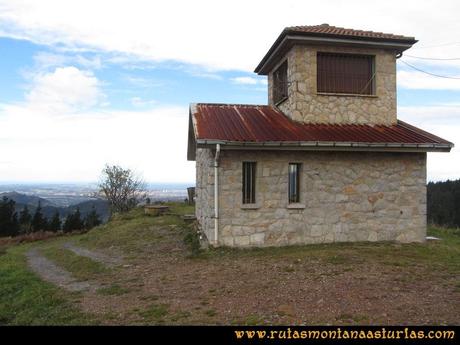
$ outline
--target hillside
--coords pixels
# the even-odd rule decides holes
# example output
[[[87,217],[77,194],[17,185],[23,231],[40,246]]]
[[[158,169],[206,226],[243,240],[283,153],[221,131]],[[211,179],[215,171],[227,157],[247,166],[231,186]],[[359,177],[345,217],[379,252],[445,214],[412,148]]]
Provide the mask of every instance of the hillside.
[[[47,199],[32,195],[28,195],[15,192],[0,193],[0,197],[6,197],[16,202],[15,210],[18,214],[27,205],[30,213],[34,213],[40,201],[42,212],[47,219],[51,218],[55,213],[57,211],[62,219],[75,212],[78,207],[83,218],[85,216],[91,211],[93,206],[94,206],[102,221],[105,222],[109,219],[109,208],[106,200],[94,198],[65,207],[57,206]]]
[[[69,214],[71,214],[75,212],[78,207],[83,217],[91,211],[93,206],[94,206],[102,221],[105,222],[109,219],[109,210],[108,201],[101,199],[92,199],[73,205],[66,207],[61,207],[49,206],[43,207],[43,214],[48,218],[52,216],[57,210],[59,213],[61,218],[65,218]],[[20,208],[20,204],[17,208]]]
[[[42,207],[47,206],[55,206],[52,202],[46,199],[33,195],[29,195],[18,193],[14,191],[10,192],[8,192],[0,193],[0,198],[7,197],[7,198],[16,202],[16,204],[26,205],[36,208],[40,202]]]
[[[106,324],[111,325],[182,324],[334,324],[338,325],[351,324],[459,324],[460,296],[458,278],[460,271],[460,231],[430,228],[429,234],[443,239],[420,244],[368,243],[346,243],[258,249],[234,249],[225,248],[197,251],[193,225],[184,222],[180,215],[193,213],[193,208],[183,204],[171,204],[171,214],[159,217],[146,216],[141,208],[115,218],[108,223],[81,235],[65,236],[51,240],[10,247],[0,256],[0,324]]]

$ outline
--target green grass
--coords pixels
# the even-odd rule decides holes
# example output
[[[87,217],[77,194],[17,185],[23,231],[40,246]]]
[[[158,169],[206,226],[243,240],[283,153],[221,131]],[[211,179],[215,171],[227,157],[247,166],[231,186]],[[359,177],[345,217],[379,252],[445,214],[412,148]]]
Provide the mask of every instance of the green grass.
[[[180,312],[176,312],[170,317],[170,321],[175,322],[183,321],[184,320],[188,318],[193,315],[190,312],[186,311],[178,311]]]
[[[237,325],[242,326],[240,325],[247,326],[255,326],[264,324],[264,318],[258,315],[252,314],[251,314],[242,319],[237,319],[231,322],[232,325]]]
[[[9,325],[54,325],[93,324],[97,323],[96,319],[92,316],[81,312],[76,307],[72,305],[72,294],[68,294],[48,283],[42,281],[34,274],[28,270],[25,256],[24,255],[25,251],[31,247],[29,245],[11,247],[4,255],[0,256],[0,324]]]
[[[401,272],[413,272],[410,268],[422,265],[430,272],[442,272],[450,276],[460,273],[460,229],[429,228],[429,234],[443,240],[417,244],[375,243],[341,243],[249,249],[214,248],[204,251],[197,249],[198,243],[192,226],[182,220],[178,215],[193,213],[193,206],[171,203],[171,215],[155,217],[144,215],[143,209],[136,209],[126,214],[114,216],[110,223],[98,227],[84,234],[67,236],[26,244],[0,248],[0,324],[23,324],[27,325],[46,324],[91,324],[112,319],[124,320],[114,314],[101,314],[99,320],[78,310],[75,300],[78,296],[59,289],[41,280],[27,269],[24,251],[37,246],[44,255],[80,280],[102,280],[107,284],[97,290],[97,294],[114,298],[132,298],[127,293],[135,293],[137,279],[126,280],[114,274],[130,267],[112,269],[88,258],[79,256],[66,249],[62,249],[62,244],[70,240],[75,245],[109,252],[113,249],[126,257],[124,264],[136,266],[137,262],[129,262],[130,258],[144,262],[167,241],[177,241],[183,236],[191,254],[187,260],[202,260],[205,265],[208,260],[216,263],[230,261],[234,258],[246,258],[265,263],[276,262],[286,259],[281,267],[286,276],[295,275],[311,266],[327,268],[324,274],[335,274],[358,269],[367,263],[387,266]],[[137,318],[142,318],[141,322],[157,324],[166,323],[184,323],[202,318],[204,323],[222,318],[206,297],[190,308],[191,312],[174,309],[164,300],[153,294],[139,297],[144,303],[140,310],[132,311]],[[251,315],[237,317],[240,324],[257,324],[263,321],[263,316]],[[367,321],[363,315],[345,315],[356,323]],[[422,279],[419,274],[408,274],[397,279]],[[169,283],[173,271],[158,280]],[[217,295],[220,290],[212,287],[208,289],[209,295]],[[451,288],[460,291],[460,284],[453,282]]]
[[[26,250],[38,246],[43,254],[58,265],[70,272],[79,280],[88,280],[99,278],[103,275],[110,276],[113,270],[97,262],[85,257],[79,256],[68,250],[61,247],[62,243],[71,239],[74,244],[99,249],[115,248],[121,252],[141,256],[148,244],[159,240],[158,233],[153,230],[162,227],[177,226],[182,227],[186,225],[178,214],[194,213],[193,206],[171,203],[171,212],[177,215],[167,215],[159,217],[150,217],[144,215],[143,209],[136,209],[126,214],[116,215],[110,223],[98,227],[85,234],[74,235],[31,243],[26,245],[9,246],[0,248],[0,324],[25,325],[93,324],[98,322],[95,317],[81,312],[74,303],[77,294],[68,293],[42,280],[28,269],[25,254]],[[118,296],[127,293],[127,289],[113,282],[112,285],[98,289],[97,294]],[[167,311],[166,305],[159,305],[157,309],[153,306],[144,314],[155,319],[161,318]],[[177,314],[178,319],[185,317],[185,314]]]
[[[42,253],[49,259],[72,274],[76,278],[82,281],[95,279],[99,277],[103,274],[111,273],[111,270],[102,264],[86,257],[80,256],[68,250],[55,245],[48,245],[41,249]]]
[[[170,212],[174,214],[182,215],[189,214],[195,214],[195,206],[193,205],[189,205],[185,203],[177,203],[171,202],[173,203],[167,203],[166,205],[170,206]]]
[[[212,309],[209,309],[207,310],[203,313],[206,313],[204,314],[210,317],[213,317],[217,315],[217,314],[216,310]]]
[[[164,240],[168,233],[172,231],[169,227],[187,227],[186,223],[176,215],[153,216],[145,215],[143,209],[137,208],[123,215],[115,215],[111,221],[106,224],[93,229],[88,233],[75,237],[74,244],[85,246],[89,248],[104,249],[115,248],[131,257],[144,257],[149,248],[148,244],[158,242]],[[182,211],[187,210],[187,206],[177,206],[177,211]],[[157,231],[160,227],[166,230],[162,232]]]
[[[148,321],[158,322],[162,322],[165,316],[166,317],[169,313],[169,306],[166,304],[151,304],[146,310],[139,312],[140,317],[141,316]]]

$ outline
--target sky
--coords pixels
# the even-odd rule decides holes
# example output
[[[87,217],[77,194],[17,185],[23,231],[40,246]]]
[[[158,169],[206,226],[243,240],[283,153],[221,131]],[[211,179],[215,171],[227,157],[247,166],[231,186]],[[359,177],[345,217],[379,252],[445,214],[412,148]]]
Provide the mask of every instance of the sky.
[[[326,23],[337,26],[415,36],[419,41],[398,60],[397,71],[399,118],[455,143],[460,129],[460,79],[434,77],[411,68],[402,61],[434,74],[460,78],[460,1],[291,1],[175,1],[34,0],[28,1],[0,0],[0,182],[89,182],[98,180],[104,164],[117,164],[135,171],[147,181],[162,183],[195,183],[195,163],[186,160],[189,103],[201,102],[267,104],[267,81],[252,72],[284,27],[296,25],[315,25]],[[428,153],[428,181],[436,181],[460,178],[460,151],[457,146],[449,153]]]

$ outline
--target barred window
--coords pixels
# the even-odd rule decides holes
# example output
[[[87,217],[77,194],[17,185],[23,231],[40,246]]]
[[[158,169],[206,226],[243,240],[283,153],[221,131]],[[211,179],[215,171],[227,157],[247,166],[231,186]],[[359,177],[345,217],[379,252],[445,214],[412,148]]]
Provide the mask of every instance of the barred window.
[[[300,186],[299,188],[300,172],[301,164],[299,163],[291,163],[289,164],[288,175],[289,179],[288,188],[288,195],[289,203],[299,203],[300,201]]]
[[[256,162],[243,162],[243,172],[242,189],[243,201],[242,199],[243,204],[250,204],[256,202],[255,196],[256,174]]]
[[[284,100],[288,97],[288,89],[287,70],[288,64],[287,66],[287,61],[283,62],[273,74],[273,100],[275,104],[276,104]]]
[[[367,55],[345,54],[329,53],[317,52],[317,92],[330,93],[339,93],[352,94],[371,95],[375,94],[375,69],[374,56]]]

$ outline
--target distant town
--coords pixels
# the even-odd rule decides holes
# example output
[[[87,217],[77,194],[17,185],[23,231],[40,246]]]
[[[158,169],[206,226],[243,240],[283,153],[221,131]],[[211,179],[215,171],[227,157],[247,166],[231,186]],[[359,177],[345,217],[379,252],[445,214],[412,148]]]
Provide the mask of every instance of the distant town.
[[[55,206],[60,207],[67,207],[91,200],[94,200],[98,190],[97,183],[0,183],[0,194],[14,192],[28,196],[34,196],[45,199]],[[146,187],[145,196],[153,202],[158,201],[177,201],[187,199],[187,187],[192,187],[193,183],[187,184],[181,183],[175,184],[147,183]]]

